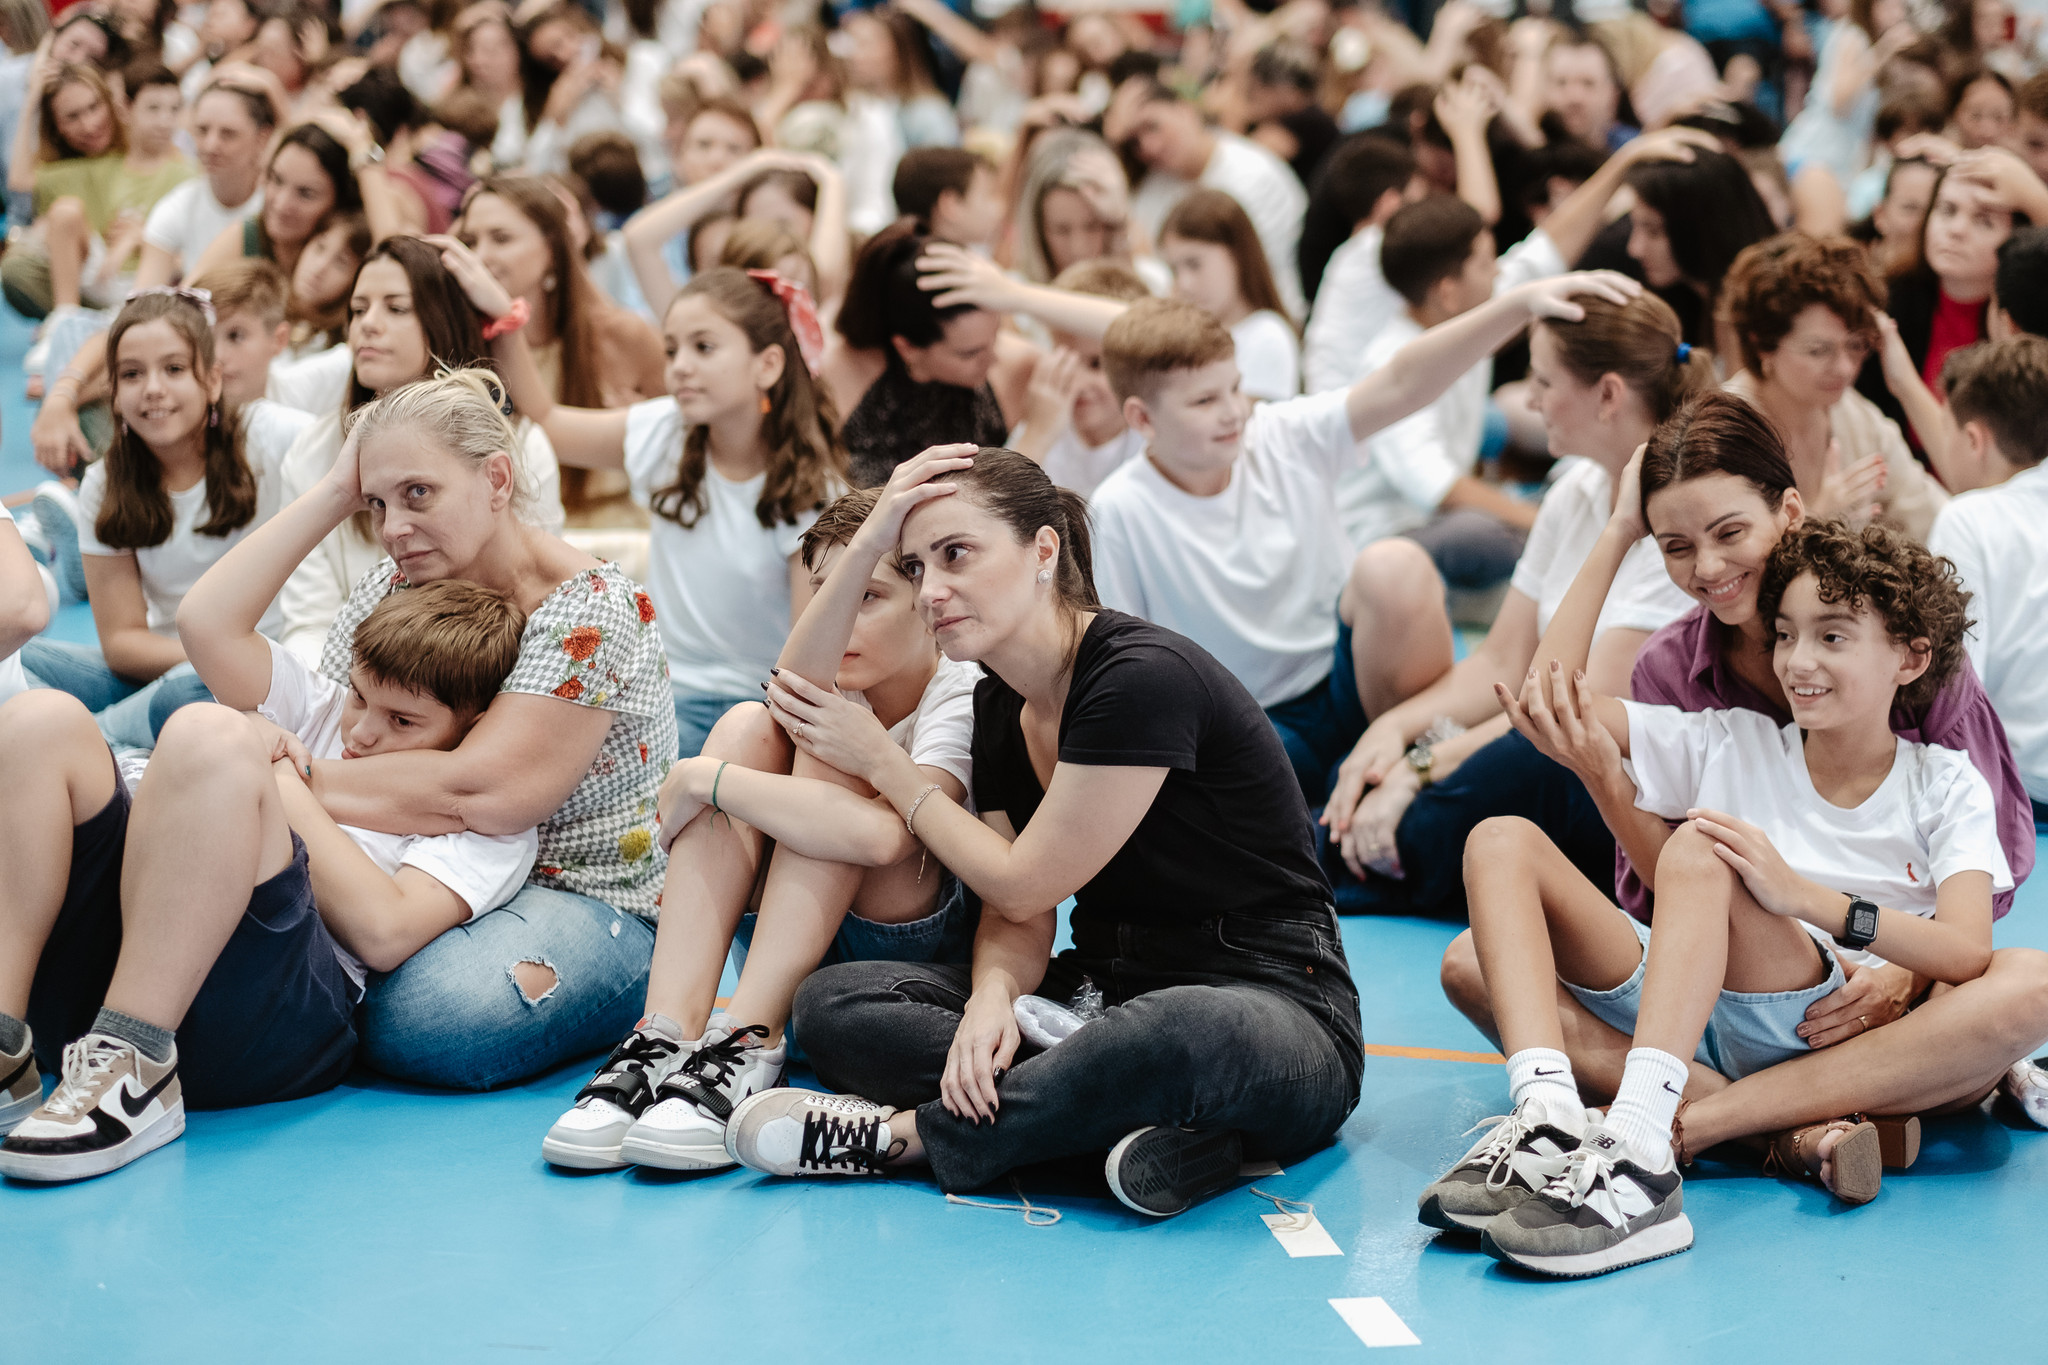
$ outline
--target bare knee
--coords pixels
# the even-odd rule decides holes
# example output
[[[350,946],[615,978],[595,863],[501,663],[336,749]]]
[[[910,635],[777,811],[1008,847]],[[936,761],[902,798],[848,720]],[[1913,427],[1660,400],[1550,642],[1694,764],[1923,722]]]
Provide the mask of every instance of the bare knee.
[[[2048,1037],[2048,952],[2030,948],[2017,947],[1995,950],[1990,966],[1980,981],[2001,991],[2001,1003],[1991,1017],[1998,1026],[2008,1031],[2006,1040],[2015,1060]]]
[[[1532,877],[1534,857],[1550,842],[1541,829],[1526,818],[1515,816],[1497,816],[1481,821],[1467,838],[1463,860],[1464,877],[1469,895],[1478,883],[1488,878],[1505,875],[1518,878]]]
[[[1665,888],[1711,889],[1728,887],[1735,873],[1716,851],[1718,842],[1687,823],[1674,830],[1663,846],[1657,864],[1656,885]]]
[[[1354,557],[1343,596],[1352,608],[1346,619],[1355,619],[1360,611],[1386,615],[1405,615],[1433,610],[1442,612],[1445,592],[1443,581],[1427,551],[1414,541],[1399,536],[1385,538],[1368,545]]]
[[[17,695],[0,706],[0,754],[16,758],[45,760],[62,751],[105,748],[91,713],[77,698],[56,689],[39,688]]]
[[[166,720],[150,763],[151,774],[163,768],[184,773],[240,769],[266,775],[270,756],[246,716],[227,707],[210,703],[199,703],[180,708]]]
[[[1470,1017],[1476,1010],[1483,1012],[1488,1009],[1488,997],[1484,979],[1481,972],[1472,931],[1468,929],[1455,937],[1445,951],[1440,968],[1440,982],[1446,998],[1462,1013]]]
[[[527,1005],[538,1005],[546,1001],[560,985],[559,977],[552,965],[541,959],[523,959],[512,964],[510,974],[516,987]]]
[[[73,196],[65,196],[54,201],[45,212],[46,232],[54,237],[58,235],[77,236],[83,235],[89,225],[82,200]]]
[[[707,756],[759,769],[775,771],[786,770],[793,748],[763,703],[747,702],[732,707],[715,723],[707,737],[702,753]]]

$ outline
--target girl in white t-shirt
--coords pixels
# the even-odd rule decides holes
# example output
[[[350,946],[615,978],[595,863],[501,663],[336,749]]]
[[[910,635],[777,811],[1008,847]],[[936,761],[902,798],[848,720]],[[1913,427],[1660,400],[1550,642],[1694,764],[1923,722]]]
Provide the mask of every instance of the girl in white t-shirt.
[[[1294,324],[1289,320],[1255,227],[1235,198],[1219,190],[1197,189],[1182,199],[1165,220],[1159,242],[1159,254],[1173,272],[1175,296],[1186,299],[1218,319],[1230,331],[1235,344],[1242,392],[1251,399],[1286,399],[1300,393],[1300,344]]]
[[[648,585],[668,661],[683,759],[698,755],[717,720],[735,704],[756,700],[810,586],[796,550],[804,529],[844,486],[846,459],[835,412],[809,367],[823,346],[808,294],[777,275],[720,267],[693,278],[667,307],[663,328],[671,396],[614,411],[557,405],[519,331],[524,313],[472,252],[450,239],[435,239],[446,244],[445,259],[479,310],[493,318],[494,349],[516,408],[544,428],[562,462],[576,467],[626,470],[635,499],[652,512]]]
[[[79,492],[78,539],[100,647],[95,648],[38,639],[23,648],[22,661],[33,682],[68,692],[93,709],[110,741],[125,747],[150,748],[168,710],[206,695],[190,668],[176,630],[176,613],[185,593],[218,558],[280,505],[277,468],[254,466],[245,453],[245,425],[236,406],[222,401],[222,375],[215,359],[210,303],[198,292],[160,287],[137,294],[122,308],[108,335],[116,433],[106,457],[87,472]]]
[[[670,1169],[707,1169],[731,1164],[724,1147],[725,1119],[746,1096],[782,1083],[789,1051],[783,1037],[797,988],[822,961],[967,961],[978,916],[951,874],[931,860],[893,808],[864,784],[795,749],[764,706],[749,703],[720,720],[704,755],[674,765],[661,790],[661,828],[671,850],[644,1017],[546,1136],[542,1153],[550,1162],[585,1169],[640,1163]],[[972,702],[980,668],[944,658],[918,609],[916,586],[894,567],[893,540],[878,553],[868,517],[881,498],[904,495],[894,482],[887,490],[859,490],[837,499],[802,537],[803,562],[815,593],[781,653],[778,670],[803,676],[865,704],[927,777],[932,790],[963,801],[971,781]],[[737,926],[740,981],[724,1011],[714,1013],[714,997]]]

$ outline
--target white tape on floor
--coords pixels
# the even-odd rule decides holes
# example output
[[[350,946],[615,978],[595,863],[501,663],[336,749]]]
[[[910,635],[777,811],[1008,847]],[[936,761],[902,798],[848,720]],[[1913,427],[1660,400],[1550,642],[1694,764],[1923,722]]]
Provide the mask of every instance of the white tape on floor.
[[[1420,1340],[1407,1326],[1395,1311],[1380,1297],[1329,1299],[1330,1304],[1368,1348],[1421,1345]]]
[[[1342,1256],[1342,1251],[1313,1214],[1261,1214],[1262,1219],[1290,1257]]]

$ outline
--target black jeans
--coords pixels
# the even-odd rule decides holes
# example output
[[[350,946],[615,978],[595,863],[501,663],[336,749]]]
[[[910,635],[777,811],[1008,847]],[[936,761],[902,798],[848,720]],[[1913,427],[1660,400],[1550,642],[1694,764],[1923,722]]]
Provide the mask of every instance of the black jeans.
[[[1363,882],[1351,875],[1319,824],[1325,870],[1332,880],[1339,913],[1424,915],[1462,919],[1468,916],[1462,868],[1465,842],[1477,825],[1493,816],[1520,816],[1536,824],[1595,886],[1612,896],[1615,878],[1615,842],[1585,787],[1570,770],[1543,755],[1521,734],[1511,732],[1476,751],[1450,777],[1421,792],[1402,817],[1396,832],[1396,847],[1406,876],[1398,880],[1370,873]]]
[[[1076,926],[1077,947],[1054,959],[1037,993],[1065,1004],[1085,974],[1104,990],[1105,1014],[1050,1050],[1024,1045],[1000,1085],[1001,1107],[995,1122],[978,1125],[950,1114],[938,1099],[945,1062],[971,989],[969,967],[858,961],[813,973],[795,997],[794,1021],[822,1081],[832,1088],[917,1113],[919,1135],[942,1190],[973,1190],[1022,1165],[1108,1149],[1133,1129],[1151,1125],[1238,1130],[1250,1155],[1289,1160],[1327,1145],[1357,1103],[1363,1071],[1358,1003],[1330,911],[1283,920],[1227,915],[1168,929],[1130,925]]]

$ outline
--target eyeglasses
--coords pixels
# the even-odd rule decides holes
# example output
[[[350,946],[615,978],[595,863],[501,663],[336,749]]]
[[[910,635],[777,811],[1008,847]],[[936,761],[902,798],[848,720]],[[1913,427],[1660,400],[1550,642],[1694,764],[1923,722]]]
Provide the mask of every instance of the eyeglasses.
[[[1867,360],[1872,350],[1871,342],[1861,337],[1853,337],[1841,343],[1823,342],[1807,343],[1790,348],[1792,353],[1802,359],[1819,364],[1830,364],[1839,359],[1845,358],[1855,365],[1860,366]]]

